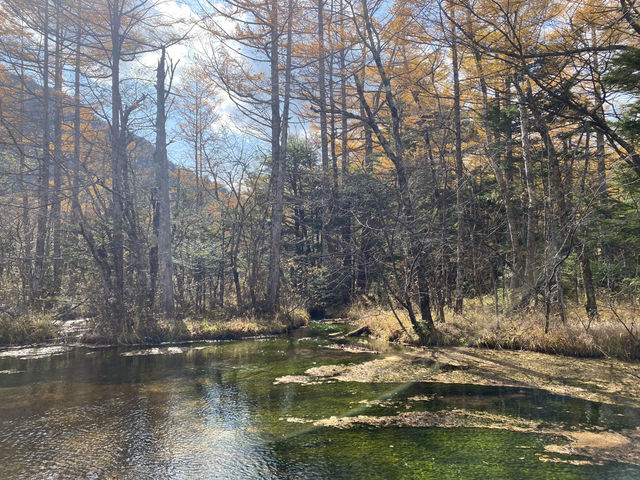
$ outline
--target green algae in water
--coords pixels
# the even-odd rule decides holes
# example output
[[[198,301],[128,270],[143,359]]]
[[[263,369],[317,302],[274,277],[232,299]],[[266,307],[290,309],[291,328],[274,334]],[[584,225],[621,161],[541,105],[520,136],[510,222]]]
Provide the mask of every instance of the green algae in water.
[[[86,478],[144,479],[149,478],[247,479],[312,478],[386,479],[403,478],[640,478],[639,467],[613,463],[601,465],[573,465],[540,461],[546,444],[563,442],[543,435],[482,428],[353,427],[348,429],[314,427],[312,421],[333,416],[387,414],[406,411],[405,404],[415,411],[458,408],[499,413],[514,418],[533,418],[567,425],[617,428],[622,417],[629,426],[639,425],[637,411],[550,395],[540,390],[445,385],[332,382],[309,385],[273,383],[282,375],[299,375],[312,366],[360,363],[376,357],[323,348],[323,340],[298,342],[297,338],[310,336],[307,329],[292,337],[196,345],[177,355],[121,356],[130,349],[112,349],[90,352],[80,349],[44,359],[0,359],[0,370],[15,370],[20,374],[0,376],[0,477],[5,479]],[[388,407],[368,403],[380,399],[397,403]],[[557,460],[574,460],[580,458],[551,454]],[[426,399],[406,402],[412,396]],[[306,423],[288,422],[296,417]]]
[[[405,405],[409,406],[411,411],[434,411],[458,409],[491,413],[565,427],[579,426],[584,427],[605,427],[612,430],[619,430],[625,428],[634,428],[640,424],[640,409],[589,401],[562,395],[558,395],[537,389],[517,387],[430,383],[388,384],[395,387],[395,391],[389,388],[381,403],[374,402],[363,409],[360,414],[378,416],[393,415],[405,410]]]
[[[466,479],[476,478],[505,479],[536,479],[579,480],[614,478],[623,480],[640,478],[640,467],[614,463],[599,465],[573,465],[566,463],[543,462],[538,458],[544,454],[544,445],[553,440],[545,436],[498,430],[466,429],[406,428],[382,428],[322,429],[280,441],[272,446],[277,462],[277,479],[367,479],[371,480]]]
[[[333,334],[343,334],[353,330],[357,328],[352,325],[345,323],[336,323],[329,321],[316,321],[314,322],[310,322],[309,327],[305,331],[305,335],[316,336],[326,335]]]

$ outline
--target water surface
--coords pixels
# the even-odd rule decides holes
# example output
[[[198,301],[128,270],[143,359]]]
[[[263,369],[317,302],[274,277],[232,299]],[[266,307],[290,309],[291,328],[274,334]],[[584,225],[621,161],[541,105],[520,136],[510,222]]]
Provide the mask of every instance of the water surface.
[[[276,377],[301,374],[308,368],[325,364],[364,362],[377,356],[324,348],[331,341],[325,335],[342,327],[316,324],[289,337],[191,345],[172,355],[122,355],[138,349],[78,349],[39,359],[0,358],[0,417],[0,463],[3,479],[95,478],[150,479],[313,479],[544,478],[570,479],[607,478],[640,478],[640,467],[625,464],[577,465],[539,461],[546,445],[558,439],[545,435],[476,428],[363,427],[339,429],[292,421],[296,419],[314,420],[343,415],[394,415],[409,408],[417,411],[474,410],[539,421],[568,428],[595,429],[619,429],[640,426],[639,410],[554,395],[535,389],[423,383],[405,384],[374,384],[338,382],[307,385],[294,383],[274,384]],[[556,455],[563,461],[574,457]],[[408,397],[425,399],[407,402]]]

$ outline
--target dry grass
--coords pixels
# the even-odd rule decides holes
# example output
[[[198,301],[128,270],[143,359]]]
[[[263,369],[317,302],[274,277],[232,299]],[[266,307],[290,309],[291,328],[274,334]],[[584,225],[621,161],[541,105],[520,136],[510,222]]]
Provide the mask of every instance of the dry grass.
[[[373,306],[364,306],[360,304],[354,304],[343,313],[345,319],[361,326],[367,326],[371,331],[373,336],[382,340],[386,341],[412,345],[417,343],[418,337],[414,332],[407,314],[402,310],[396,309],[397,318],[391,310]]]
[[[307,324],[309,320],[309,316],[307,312],[301,309],[277,314],[274,318],[264,318],[253,315],[233,318],[229,320],[198,319],[190,318],[184,321],[191,339],[237,339],[246,337],[284,333]]]
[[[22,316],[15,318],[4,316],[0,316],[0,344],[9,345],[30,344],[39,343],[57,338],[57,329],[53,321],[53,316],[45,314],[31,314]]]
[[[518,313],[496,317],[491,304],[473,300],[466,303],[464,315],[456,315],[451,311],[446,311],[446,321],[436,325],[439,333],[440,344],[452,346],[471,346],[531,351],[581,357],[611,357],[630,360],[640,359],[640,335],[636,323],[639,313],[632,305],[616,306],[615,310],[605,305],[601,306],[599,319],[589,323],[581,306],[571,304],[568,309],[568,321],[563,325],[558,318],[552,316],[549,333],[544,333],[544,314],[537,311]],[[368,325],[374,336],[384,340],[412,344],[417,344],[417,337],[413,332],[408,317],[403,311],[396,309],[396,313],[407,331],[403,330],[392,310],[372,307],[353,306],[346,314],[348,319],[360,325]]]
[[[155,344],[163,342],[179,342],[195,340],[230,340],[256,336],[281,334],[307,324],[309,320],[309,315],[305,310],[297,309],[279,313],[274,317],[266,317],[253,314],[238,316],[234,312],[221,310],[200,316],[192,316],[176,322],[157,317],[151,325],[146,327],[140,324],[136,325],[136,332],[129,338],[119,337],[115,338],[107,332],[101,331],[96,327],[91,332],[83,336],[82,342],[96,344]]]

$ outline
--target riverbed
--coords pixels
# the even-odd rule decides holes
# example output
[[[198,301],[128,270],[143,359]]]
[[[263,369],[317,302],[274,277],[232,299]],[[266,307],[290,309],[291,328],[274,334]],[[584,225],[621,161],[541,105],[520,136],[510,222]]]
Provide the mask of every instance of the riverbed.
[[[500,352],[499,360],[488,351],[444,349],[412,350],[363,340],[346,342],[340,335],[349,327],[339,324],[315,323],[288,336],[237,341],[120,348],[65,348],[0,351],[0,462],[2,479],[315,479],[442,479],[475,478],[640,479],[640,408],[632,393],[586,387],[598,370],[609,379],[614,366],[558,357],[537,358],[546,365],[571,363],[576,381],[542,376],[530,382],[531,361],[517,352]],[[635,364],[620,364],[614,368],[628,371],[630,384],[640,371]]]

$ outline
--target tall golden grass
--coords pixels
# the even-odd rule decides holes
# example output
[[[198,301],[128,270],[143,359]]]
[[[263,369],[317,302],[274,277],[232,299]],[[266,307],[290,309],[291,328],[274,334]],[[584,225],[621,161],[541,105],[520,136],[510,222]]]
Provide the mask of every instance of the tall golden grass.
[[[306,325],[309,321],[309,315],[304,309],[297,309],[280,313],[270,318],[261,317],[254,315],[246,315],[227,319],[199,318],[187,318],[184,322],[188,330],[188,339],[236,339],[253,336],[277,334],[284,333],[292,329]]]
[[[566,323],[562,323],[556,316],[552,316],[549,332],[545,333],[545,321],[543,312],[535,310],[530,311],[495,315],[493,304],[476,300],[466,301],[463,315],[457,315],[447,308],[445,312],[445,322],[436,324],[440,344],[452,346],[473,346],[485,348],[523,350],[580,357],[611,357],[629,360],[640,359],[640,334],[637,323],[640,318],[640,309],[632,304],[618,305],[601,305],[599,318],[589,322],[583,308],[575,304],[568,305]],[[418,341],[407,315],[402,309],[396,309],[395,313],[390,309],[356,304],[348,309],[344,314],[347,319],[360,325],[369,327],[375,337],[389,341],[415,345]]]
[[[57,338],[57,329],[52,315],[44,314],[37,314],[23,315],[16,318],[12,318],[8,316],[0,316],[0,344],[9,345],[18,345],[39,343]]]

